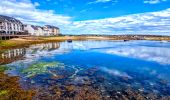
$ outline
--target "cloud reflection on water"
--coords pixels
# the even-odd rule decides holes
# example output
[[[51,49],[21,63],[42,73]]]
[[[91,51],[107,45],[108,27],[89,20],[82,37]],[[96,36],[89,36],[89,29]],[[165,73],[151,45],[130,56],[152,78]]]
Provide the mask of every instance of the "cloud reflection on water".
[[[170,64],[170,44],[169,42],[165,43],[163,43],[156,41],[130,41],[126,42],[120,41],[82,41],[80,42],[73,42],[73,43],[69,45],[72,46],[72,49],[81,50],[93,50],[99,52],[111,54],[128,57],[133,58],[141,59],[144,60],[149,61],[153,61],[162,64]]]
[[[125,47],[114,48],[106,50],[106,53],[119,55],[128,57],[137,58],[149,61],[153,61],[163,64],[170,64],[170,48],[162,47],[155,47],[139,46],[123,46]]]
[[[104,67],[102,67],[101,70],[115,76],[124,77],[131,79],[132,77],[128,75],[128,74],[124,72],[120,72],[119,70],[111,69]]]

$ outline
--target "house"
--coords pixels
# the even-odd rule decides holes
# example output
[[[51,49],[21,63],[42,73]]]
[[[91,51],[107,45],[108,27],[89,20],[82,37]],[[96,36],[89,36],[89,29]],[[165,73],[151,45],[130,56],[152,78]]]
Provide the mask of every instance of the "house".
[[[39,26],[29,25],[24,25],[24,30],[30,34],[32,36],[44,36],[44,32],[43,27]]]
[[[14,18],[2,15],[0,15],[0,35],[20,35],[24,34],[24,27],[21,21],[18,20]]]
[[[59,31],[60,32],[58,27],[47,25],[43,27],[39,26],[29,25],[24,25],[24,30],[30,34],[32,36],[54,36],[59,35]]]
[[[54,26],[48,25],[42,26],[44,27],[39,26],[29,25],[22,25],[24,24],[20,21],[14,18],[2,15],[0,15],[0,35],[5,36],[11,36],[11,35],[13,36],[18,35],[16,36],[21,35],[28,35],[28,34],[32,36],[55,36],[60,34],[60,32],[59,28]]]
[[[60,31],[58,27],[53,26],[49,25],[45,25],[44,28],[45,32],[46,30],[49,36],[56,36],[60,34]]]

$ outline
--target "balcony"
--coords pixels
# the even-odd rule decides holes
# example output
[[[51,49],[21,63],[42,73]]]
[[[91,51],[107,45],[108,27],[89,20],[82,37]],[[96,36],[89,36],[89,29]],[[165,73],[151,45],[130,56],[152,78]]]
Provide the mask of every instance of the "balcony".
[[[2,26],[0,26],[0,31],[4,30],[6,29]]]

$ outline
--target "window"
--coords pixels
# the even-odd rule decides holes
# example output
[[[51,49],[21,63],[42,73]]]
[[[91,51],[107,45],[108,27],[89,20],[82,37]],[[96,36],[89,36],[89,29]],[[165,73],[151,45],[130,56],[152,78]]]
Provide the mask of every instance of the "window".
[[[0,25],[3,25],[2,21],[1,23],[0,21]]]
[[[3,26],[0,26],[0,29],[3,29]]]

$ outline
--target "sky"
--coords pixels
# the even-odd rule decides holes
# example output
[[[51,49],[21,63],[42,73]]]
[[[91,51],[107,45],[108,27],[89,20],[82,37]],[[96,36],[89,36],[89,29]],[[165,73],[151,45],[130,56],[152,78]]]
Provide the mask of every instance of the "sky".
[[[30,24],[43,26],[44,25],[52,25],[57,26],[61,29],[61,33],[66,34],[106,34],[110,35],[115,34],[145,34],[166,35],[170,35],[170,0],[0,0],[0,14],[5,15],[16,18],[20,20],[25,24]]]

